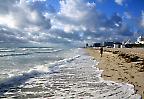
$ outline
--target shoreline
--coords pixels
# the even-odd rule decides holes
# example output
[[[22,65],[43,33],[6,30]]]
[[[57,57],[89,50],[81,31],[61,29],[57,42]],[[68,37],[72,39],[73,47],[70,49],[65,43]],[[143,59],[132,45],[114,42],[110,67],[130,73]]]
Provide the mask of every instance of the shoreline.
[[[108,48],[104,48],[104,50],[103,57],[100,57],[100,54],[98,49],[91,48],[87,48],[86,51],[90,56],[95,57],[93,58],[99,62],[99,64],[97,66],[99,69],[104,70],[102,74],[102,78],[104,78],[104,80],[109,80],[117,82],[122,82],[134,85],[135,91],[137,93],[141,95],[142,97],[142,99],[144,99],[144,81],[143,83],[144,77],[144,70],[143,66],[144,60],[143,62],[144,56],[144,51],[142,54],[142,52],[144,49],[126,49],[124,48],[120,49]]]

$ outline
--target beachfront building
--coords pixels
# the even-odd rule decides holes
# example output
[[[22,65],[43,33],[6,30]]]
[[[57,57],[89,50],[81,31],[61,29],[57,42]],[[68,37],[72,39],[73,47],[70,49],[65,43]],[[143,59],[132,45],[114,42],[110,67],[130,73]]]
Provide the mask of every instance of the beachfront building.
[[[116,42],[113,44],[114,48],[123,48],[122,43],[118,42]]]
[[[114,42],[103,42],[103,46],[109,48],[113,48],[114,46]]]
[[[136,43],[139,44],[144,44],[144,37],[140,36],[140,38],[139,36]]]
[[[93,47],[101,47],[101,43],[93,43]]]

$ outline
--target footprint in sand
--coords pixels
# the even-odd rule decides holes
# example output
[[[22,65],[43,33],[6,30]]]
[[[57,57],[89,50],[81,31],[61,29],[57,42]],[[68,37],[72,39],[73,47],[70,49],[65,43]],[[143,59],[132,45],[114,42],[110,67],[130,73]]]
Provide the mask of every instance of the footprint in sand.
[[[123,72],[127,74],[129,73],[127,72]]]
[[[114,71],[116,70],[114,69],[110,69]]]
[[[131,78],[133,78],[135,77],[131,75]]]

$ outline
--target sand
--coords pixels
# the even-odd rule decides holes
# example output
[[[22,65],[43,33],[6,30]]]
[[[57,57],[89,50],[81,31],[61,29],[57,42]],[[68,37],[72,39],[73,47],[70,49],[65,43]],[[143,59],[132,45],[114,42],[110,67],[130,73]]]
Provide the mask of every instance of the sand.
[[[137,48],[129,49],[124,48],[120,49],[104,49],[105,51],[102,58],[101,56],[100,58],[99,50],[97,50],[93,48],[88,48],[86,51],[98,61],[99,61],[99,65],[97,67],[105,71],[102,73],[102,77],[106,80],[109,80],[117,82],[122,82],[132,84],[134,85],[136,93],[142,95],[142,99],[144,99],[144,72],[143,68],[144,66],[143,62],[144,54],[144,50],[142,49],[135,49]],[[128,61],[127,62],[128,58],[124,58],[119,55],[120,53],[129,54],[127,55],[136,56],[140,57],[134,62]],[[116,53],[117,54],[113,54],[115,51]],[[116,51],[121,52],[119,53],[116,52]]]

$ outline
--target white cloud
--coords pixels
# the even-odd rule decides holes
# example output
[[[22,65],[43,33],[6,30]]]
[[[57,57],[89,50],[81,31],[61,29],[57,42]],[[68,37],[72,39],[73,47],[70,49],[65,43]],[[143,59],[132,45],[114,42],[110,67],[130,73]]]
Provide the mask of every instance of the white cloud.
[[[28,30],[29,26],[31,31],[31,27],[38,28],[40,29],[47,28],[49,29],[50,27],[50,21],[45,19],[43,15],[39,12],[37,10],[31,9],[31,7],[27,5],[28,4],[24,1],[26,0],[20,0],[18,3],[18,0],[13,0],[13,3],[12,0],[6,0],[6,1],[0,4],[3,7],[0,7],[0,11],[5,13],[1,13],[0,15],[1,25],[9,26],[9,27],[13,28],[24,29]]]
[[[32,2],[41,1],[42,2],[47,0],[32,0]]]
[[[104,27],[100,27],[99,30],[101,31],[105,31],[107,29]]]
[[[5,42],[28,42],[37,41],[37,42],[45,40],[45,35],[41,34],[40,30],[45,30],[45,29],[49,30],[50,26],[51,28],[50,20],[45,18],[42,14],[42,13],[36,10],[37,9],[30,8],[32,7],[28,4],[27,4],[26,0],[1,0],[0,3],[0,37],[0,41]],[[34,34],[34,32],[36,33],[38,34]]]
[[[22,41],[23,42],[41,42],[62,43],[73,43],[78,44],[78,43],[98,41],[103,40],[110,39],[114,37],[114,33],[121,36],[124,35],[131,35],[129,34],[123,34],[123,32],[127,32],[130,33],[127,27],[126,26],[123,30],[122,25],[122,19],[118,14],[114,14],[112,17],[108,18],[103,14],[99,12],[96,11],[96,4],[94,3],[90,3],[85,0],[68,0],[64,1],[64,0],[60,1],[60,10],[61,11],[52,13],[48,12],[43,13],[36,9],[33,9],[33,3],[38,1],[43,2],[45,2],[45,0],[32,0],[28,3],[27,0],[22,0],[19,2],[16,0],[12,2],[12,0],[6,0],[5,2],[6,4],[0,4],[4,6],[7,10],[0,6],[0,11],[4,13],[0,13],[0,19],[1,23],[0,25],[7,27],[6,30],[0,30],[0,39],[4,41],[7,41],[12,40],[18,42]],[[10,5],[8,8],[7,4],[9,4]]]
[[[12,28],[16,28],[16,23],[14,19],[11,15],[6,15],[4,16],[0,16],[0,25],[5,25]]]
[[[96,7],[95,3],[88,3],[83,0],[68,0],[65,2],[66,1],[61,1],[60,4],[61,8],[60,6],[60,11],[54,19],[50,19],[55,23],[51,23],[56,27],[58,28],[62,28],[67,31],[65,32],[76,31],[84,31],[88,29],[92,31],[96,31],[95,30],[97,24],[95,23],[100,23],[96,21],[100,20],[97,18],[100,17],[100,13],[99,15],[96,11]],[[94,13],[95,12],[97,13]]]
[[[130,13],[128,12],[124,12],[124,17],[127,19],[131,19],[132,17]]]
[[[141,19],[142,17],[141,22],[141,26],[144,27],[144,11],[142,11]]]
[[[46,13],[43,15],[49,19],[50,18],[52,26],[48,32],[49,33],[50,33],[54,36],[52,37],[48,36],[48,37],[46,36],[49,42],[59,42],[61,41],[66,43],[71,42],[84,42],[88,41],[88,42],[92,41],[101,40],[98,38],[105,39],[106,41],[106,37],[108,39],[113,37],[114,33],[121,29],[122,23],[122,19],[117,13],[115,14],[110,18],[109,19],[104,15],[96,11],[96,4],[87,2],[84,0],[69,0],[65,1],[61,1],[60,4],[60,12],[56,13]],[[117,34],[119,35],[123,34],[121,33]],[[44,42],[46,40],[45,38]]]
[[[123,1],[125,0],[115,0],[115,2],[119,5],[123,5]]]

